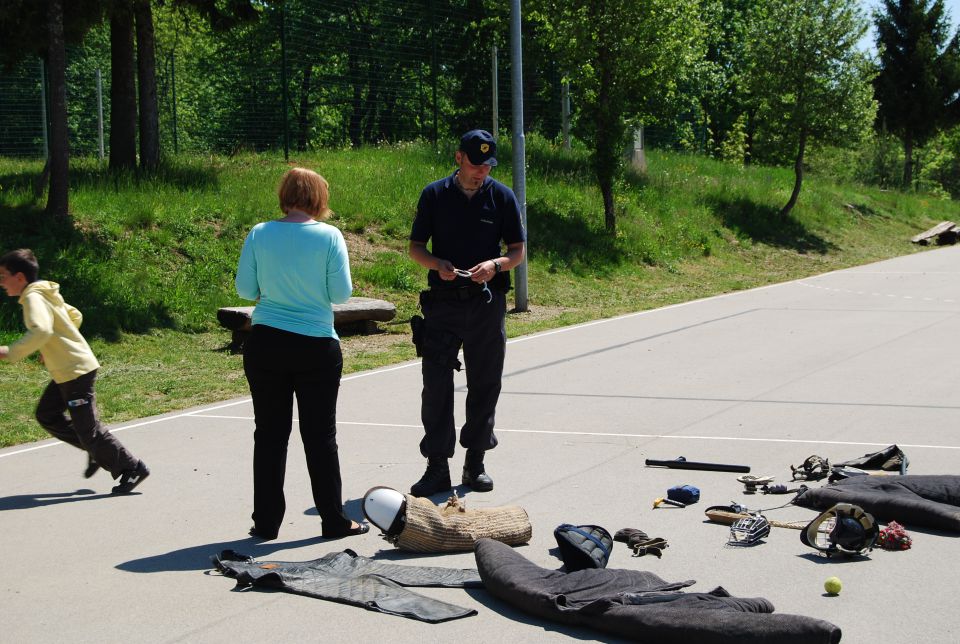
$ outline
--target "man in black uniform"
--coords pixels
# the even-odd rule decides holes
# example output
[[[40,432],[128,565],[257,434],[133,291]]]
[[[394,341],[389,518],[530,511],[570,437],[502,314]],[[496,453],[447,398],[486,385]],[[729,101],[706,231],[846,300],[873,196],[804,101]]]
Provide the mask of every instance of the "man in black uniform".
[[[458,354],[462,346],[467,379],[466,419],[460,433],[460,443],[467,451],[461,482],[477,491],[493,490],[493,481],[483,466],[484,452],[497,446],[494,430],[496,407],[500,393],[506,341],[505,321],[506,293],[510,288],[509,270],[522,262],[525,254],[525,235],[519,203],[512,190],[487,175],[496,163],[496,144],[490,132],[474,129],[463,136],[454,157],[459,168],[452,175],[429,184],[421,193],[410,237],[409,254],[414,261],[428,269],[428,290],[421,293],[422,324],[415,324],[414,337],[422,363],[423,386],[421,415],[425,433],[420,443],[420,453],[429,460],[425,475],[410,488],[414,496],[428,496],[451,488],[448,460],[454,455],[456,432],[454,417],[454,369],[460,370]]]

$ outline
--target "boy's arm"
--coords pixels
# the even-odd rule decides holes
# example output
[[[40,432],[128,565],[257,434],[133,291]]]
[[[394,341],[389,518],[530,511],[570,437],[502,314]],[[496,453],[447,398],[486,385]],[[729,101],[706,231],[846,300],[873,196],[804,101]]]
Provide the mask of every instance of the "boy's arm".
[[[65,303],[66,310],[70,319],[76,328],[79,329],[82,323],[83,319],[83,315],[78,309],[67,303]]]
[[[23,303],[24,319],[27,331],[19,340],[8,347],[5,359],[12,362],[23,359],[41,348],[53,334],[53,317],[43,296],[37,293],[31,293],[26,296]]]

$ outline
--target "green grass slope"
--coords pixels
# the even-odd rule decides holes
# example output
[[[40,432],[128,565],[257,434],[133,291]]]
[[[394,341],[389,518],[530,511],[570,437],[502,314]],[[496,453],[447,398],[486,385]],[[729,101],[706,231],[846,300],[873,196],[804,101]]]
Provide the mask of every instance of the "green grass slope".
[[[398,305],[398,317],[381,336],[344,338],[347,373],[414,357],[406,323],[416,306],[416,296],[425,281],[424,272],[406,256],[406,239],[421,186],[452,171],[452,148],[436,151],[430,145],[408,144],[390,147],[324,151],[293,156],[288,163],[277,155],[234,157],[195,156],[170,159],[156,176],[112,175],[92,159],[71,162],[71,222],[48,222],[33,191],[42,163],[0,159],[0,235],[2,250],[29,246],[38,254],[43,278],[59,282],[67,300],[85,312],[84,330],[103,364],[97,386],[103,419],[111,423],[247,394],[240,358],[226,351],[229,334],[217,326],[214,313],[221,306],[246,304],[233,293],[234,270],[245,234],[254,223],[277,216],[275,188],[287,167],[301,165],[315,169],[331,182],[332,222],[346,233],[357,295],[385,299]],[[534,136],[527,141],[527,187],[529,243],[528,288],[530,311],[508,316],[510,336],[801,277],[917,251],[908,238],[942,220],[960,218],[960,206],[950,201],[837,183],[824,176],[808,176],[792,217],[784,222],[776,215],[792,189],[793,173],[785,169],[735,166],[696,156],[663,152],[649,152],[646,176],[629,176],[617,190],[618,234],[612,239],[603,232],[603,208],[583,151],[563,152]],[[31,415],[47,374],[35,359],[0,367],[0,447],[45,437]],[[0,302],[0,343],[9,343],[21,333],[20,309],[14,298]],[[511,185],[510,151],[503,149],[494,176]]]

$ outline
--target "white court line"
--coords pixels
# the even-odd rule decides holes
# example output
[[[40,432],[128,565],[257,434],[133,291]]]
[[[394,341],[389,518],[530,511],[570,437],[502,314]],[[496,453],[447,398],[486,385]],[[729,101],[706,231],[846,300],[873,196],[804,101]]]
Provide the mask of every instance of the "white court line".
[[[808,286],[813,285],[803,284],[805,280],[821,278],[842,272],[853,273],[854,269],[839,269],[814,276],[763,286],[741,291],[730,292],[666,306],[578,324],[511,339],[507,343],[512,344],[569,332],[602,324],[606,324],[622,320],[714,300],[729,298],[755,292],[797,284]],[[197,416],[208,410],[213,410],[250,402],[250,397],[216,406],[153,419],[109,429],[114,432],[192,416]],[[420,360],[413,361],[342,377],[341,383],[419,365]],[[0,454],[0,458],[65,444],[58,440]],[[872,445],[872,443],[853,443],[861,445]],[[501,431],[522,431],[520,430],[497,430]]]
[[[526,434],[558,435],[603,437],[638,438],[729,441],[801,444],[834,445],[877,446],[884,447],[890,443],[791,439],[759,438],[720,436],[696,436],[622,433],[546,430],[508,429],[498,428],[494,432]],[[337,425],[346,425],[372,427],[383,427],[407,429],[422,429],[422,425],[344,421],[337,420]],[[897,442],[897,446],[911,448],[960,450],[960,446],[931,445],[919,444],[908,444]],[[198,413],[194,417],[217,419],[254,421],[254,417],[246,416],[234,416],[210,415]]]
[[[810,278],[801,278],[796,280],[763,286],[744,291],[737,291],[679,303],[655,309],[636,312],[610,318],[601,319],[508,340],[508,344],[516,343],[612,322],[712,300],[741,295],[747,293],[790,285]],[[251,402],[250,397],[216,406],[153,419],[109,429],[110,433],[186,417],[197,416],[208,410],[213,410]],[[420,365],[421,360],[416,360],[397,365],[393,365],[342,377],[340,382],[345,382]],[[65,444],[59,441],[54,441],[0,454],[0,458]]]
[[[211,411],[250,402],[251,398],[247,398],[210,407],[195,411],[182,413],[143,421],[117,427],[110,427],[109,431],[113,433],[129,429],[153,424],[157,423],[191,416],[206,411]],[[48,442],[21,449],[0,454],[0,458],[60,445],[65,445],[67,444],[57,440],[53,442]]]
[[[865,293],[861,291],[854,291],[850,289],[822,286],[810,283],[800,280],[799,285],[809,288],[838,293],[854,293],[860,295]],[[905,299],[909,300],[914,298],[910,295],[886,294],[873,292],[869,295],[881,297]],[[934,301],[942,303],[951,304],[957,302],[953,299],[937,299],[924,297],[924,301]],[[806,278],[809,279],[816,279],[814,278]]]

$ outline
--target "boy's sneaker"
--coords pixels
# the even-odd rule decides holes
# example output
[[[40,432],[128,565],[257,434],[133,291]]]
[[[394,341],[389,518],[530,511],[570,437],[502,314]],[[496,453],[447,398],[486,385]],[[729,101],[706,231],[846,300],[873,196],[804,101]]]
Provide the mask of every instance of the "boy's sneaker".
[[[112,494],[124,494],[132,492],[143,480],[149,476],[150,472],[146,465],[140,460],[134,470],[126,470],[122,472],[119,480],[119,484],[112,488]]]
[[[92,477],[100,468],[99,464],[88,454],[88,463],[86,468],[83,473],[83,477],[88,479]]]

